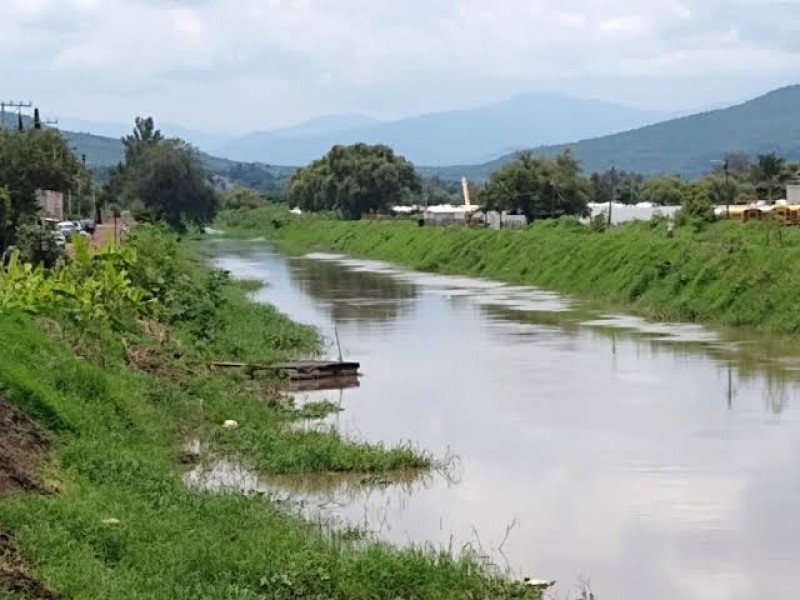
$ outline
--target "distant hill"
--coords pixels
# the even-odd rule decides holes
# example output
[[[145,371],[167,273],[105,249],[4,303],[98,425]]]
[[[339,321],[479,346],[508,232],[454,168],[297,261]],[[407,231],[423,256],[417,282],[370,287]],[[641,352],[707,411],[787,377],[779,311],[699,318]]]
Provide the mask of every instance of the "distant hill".
[[[720,159],[728,152],[740,152],[752,155],[763,153],[776,152],[790,159],[800,159],[800,84],[779,89],[739,105],[667,121],[630,131],[569,144],[533,148],[535,154],[552,155],[567,149],[572,150],[588,172],[600,171],[614,167],[650,175],[661,174],[679,174],[693,179],[712,169],[711,161]],[[444,168],[422,169],[427,174],[437,174],[450,180],[466,176],[475,179],[482,179],[514,158],[514,153],[477,166],[457,166]]]
[[[434,113],[389,122],[375,123],[342,129],[341,123],[334,125],[340,130],[310,133],[308,129],[279,130],[253,133],[238,139],[223,147],[219,153],[232,159],[280,164],[303,165],[323,155],[334,145],[360,142],[387,144],[416,164],[433,165],[480,162],[491,156],[498,156],[509,149],[554,143],[591,137],[629,129],[664,119],[666,114],[591,100],[584,100],[553,94],[536,93],[517,97],[506,101],[477,108]]]
[[[371,126],[380,123],[380,121],[367,115],[355,114],[344,114],[342,115],[332,115],[313,118],[295,125],[274,129],[269,132],[274,135],[293,137],[300,136],[305,136],[322,135],[357,128]]]
[[[201,157],[208,170],[215,174],[228,175],[234,173],[233,181],[265,190],[282,188],[294,172],[295,168],[254,163],[244,163],[214,156],[201,152]],[[101,179],[108,174],[108,169],[122,161],[124,157],[123,145],[120,138],[108,137],[86,133],[61,130],[62,134],[78,157],[85,154],[87,167],[95,172]],[[4,126],[14,130],[18,125],[18,115],[6,113]],[[32,127],[32,118],[23,115],[23,123],[25,127]],[[164,131],[169,135],[170,131]]]

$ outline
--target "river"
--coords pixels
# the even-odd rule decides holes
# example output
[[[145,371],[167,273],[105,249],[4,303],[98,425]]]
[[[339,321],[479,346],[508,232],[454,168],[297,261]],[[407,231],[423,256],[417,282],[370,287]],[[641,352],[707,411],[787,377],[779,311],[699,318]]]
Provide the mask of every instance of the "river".
[[[515,575],[558,580],[560,597],[575,593],[578,582],[588,580],[600,598],[739,600],[800,591],[795,569],[800,563],[800,358],[781,343],[750,335],[718,333],[695,325],[653,324],[630,316],[610,314],[546,291],[482,280],[415,273],[374,262],[320,254],[288,259],[260,243],[218,245],[216,263],[240,278],[263,280],[266,284],[254,298],[272,304],[295,319],[318,326],[332,340],[337,327],[345,358],[360,361],[364,375],[360,388],[298,395],[298,402],[328,398],[344,409],[327,421],[357,439],[392,443],[411,441],[446,461],[447,468],[419,479],[371,487],[351,478],[292,479],[264,484],[303,500],[304,513],[362,527],[391,542],[477,551]]]

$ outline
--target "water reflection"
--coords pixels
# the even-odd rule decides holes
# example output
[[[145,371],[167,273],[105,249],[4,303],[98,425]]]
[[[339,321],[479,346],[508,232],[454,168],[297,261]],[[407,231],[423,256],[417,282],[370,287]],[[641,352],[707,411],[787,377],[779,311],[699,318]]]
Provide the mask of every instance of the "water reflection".
[[[471,544],[521,574],[532,574],[570,583],[586,573],[604,598],[674,598],[742,600],[762,595],[800,591],[794,572],[800,561],[800,520],[795,517],[800,498],[800,356],[791,342],[745,333],[713,332],[693,326],[657,324],[613,314],[533,288],[516,288],[488,281],[403,272],[380,263],[317,257],[289,261],[268,251],[251,249],[225,257],[230,269],[242,262],[242,273],[258,272],[271,283],[257,296],[306,322],[339,328],[347,356],[362,362],[362,387],[342,392],[342,412],[329,420],[345,433],[369,441],[414,441],[435,453],[459,455],[462,468],[455,482],[436,476],[414,485],[360,486],[360,481],[322,491],[283,482],[277,487],[307,500],[310,514],[322,502],[325,514],[367,528],[398,544],[430,542],[445,548]],[[366,300],[402,303],[380,323],[336,308],[364,293]],[[298,398],[340,400],[338,392],[309,392]],[[304,264],[321,260],[324,283],[306,281],[317,273]]]
[[[416,289],[413,285],[382,274],[365,270],[353,270],[345,269],[330,261],[307,259],[296,259],[289,262],[289,266],[293,280],[298,287],[310,297],[321,302],[328,312],[331,320],[338,322],[382,323],[392,321],[402,317],[414,308]]]

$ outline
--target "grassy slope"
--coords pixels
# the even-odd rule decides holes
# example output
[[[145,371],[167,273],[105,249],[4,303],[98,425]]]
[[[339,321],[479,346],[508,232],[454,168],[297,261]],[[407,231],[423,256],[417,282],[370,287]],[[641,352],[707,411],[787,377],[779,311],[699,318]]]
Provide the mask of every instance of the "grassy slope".
[[[428,464],[425,456],[407,449],[387,449],[344,440],[332,433],[297,432],[288,427],[296,414],[261,401],[243,380],[205,372],[200,361],[235,344],[241,357],[264,357],[254,338],[284,340],[269,355],[284,357],[314,349],[317,336],[269,308],[248,304],[241,287],[230,287],[224,309],[233,318],[216,328],[214,337],[196,352],[186,345],[192,334],[188,326],[170,333],[168,341],[128,338],[124,345],[117,336],[86,340],[67,327],[55,339],[25,315],[0,315],[0,344],[7,358],[0,363],[0,395],[24,410],[52,432],[56,450],[45,477],[61,490],[55,497],[20,495],[0,501],[0,528],[13,531],[27,560],[49,585],[74,599],[205,598],[390,598],[510,597],[513,587],[489,574],[476,560],[414,550],[399,550],[384,544],[357,545],[333,535],[322,535],[319,529],[287,513],[265,497],[209,496],[190,491],[182,484],[179,460],[183,440],[197,436],[220,455],[233,455],[264,472],[283,473],[341,470],[372,471]],[[156,365],[154,373],[130,368],[132,350],[138,363]],[[237,419],[240,429],[226,432],[218,426],[225,419]],[[103,524],[108,518],[119,519],[119,525]],[[77,357],[73,348],[79,348],[88,359]]]
[[[790,334],[800,332],[800,315],[795,306],[800,293],[800,278],[793,266],[800,262],[800,229],[783,230],[783,244],[779,244],[776,231],[759,224],[718,223],[697,234],[690,228],[679,228],[672,240],[666,236],[663,227],[653,229],[648,222],[618,227],[604,234],[594,233],[574,222],[542,223],[523,231],[497,231],[438,228],[420,228],[408,222],[349,222],[300,220],[274,230],[265,222],[262,230],[289,248],[317,247],[388,260],[416,269],[483,276],[519,284],[531,284],[587,298],[618,304],[655,318],[707,322],[729,326],[746,326]]]

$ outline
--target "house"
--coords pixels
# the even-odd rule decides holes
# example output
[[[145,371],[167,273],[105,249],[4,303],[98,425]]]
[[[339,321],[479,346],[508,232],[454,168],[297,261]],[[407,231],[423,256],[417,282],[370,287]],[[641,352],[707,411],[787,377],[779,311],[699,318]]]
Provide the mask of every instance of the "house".
[[[36,196],[41,217],[46,220],[64,221],[64,193],[48,190],[39,190]]]

